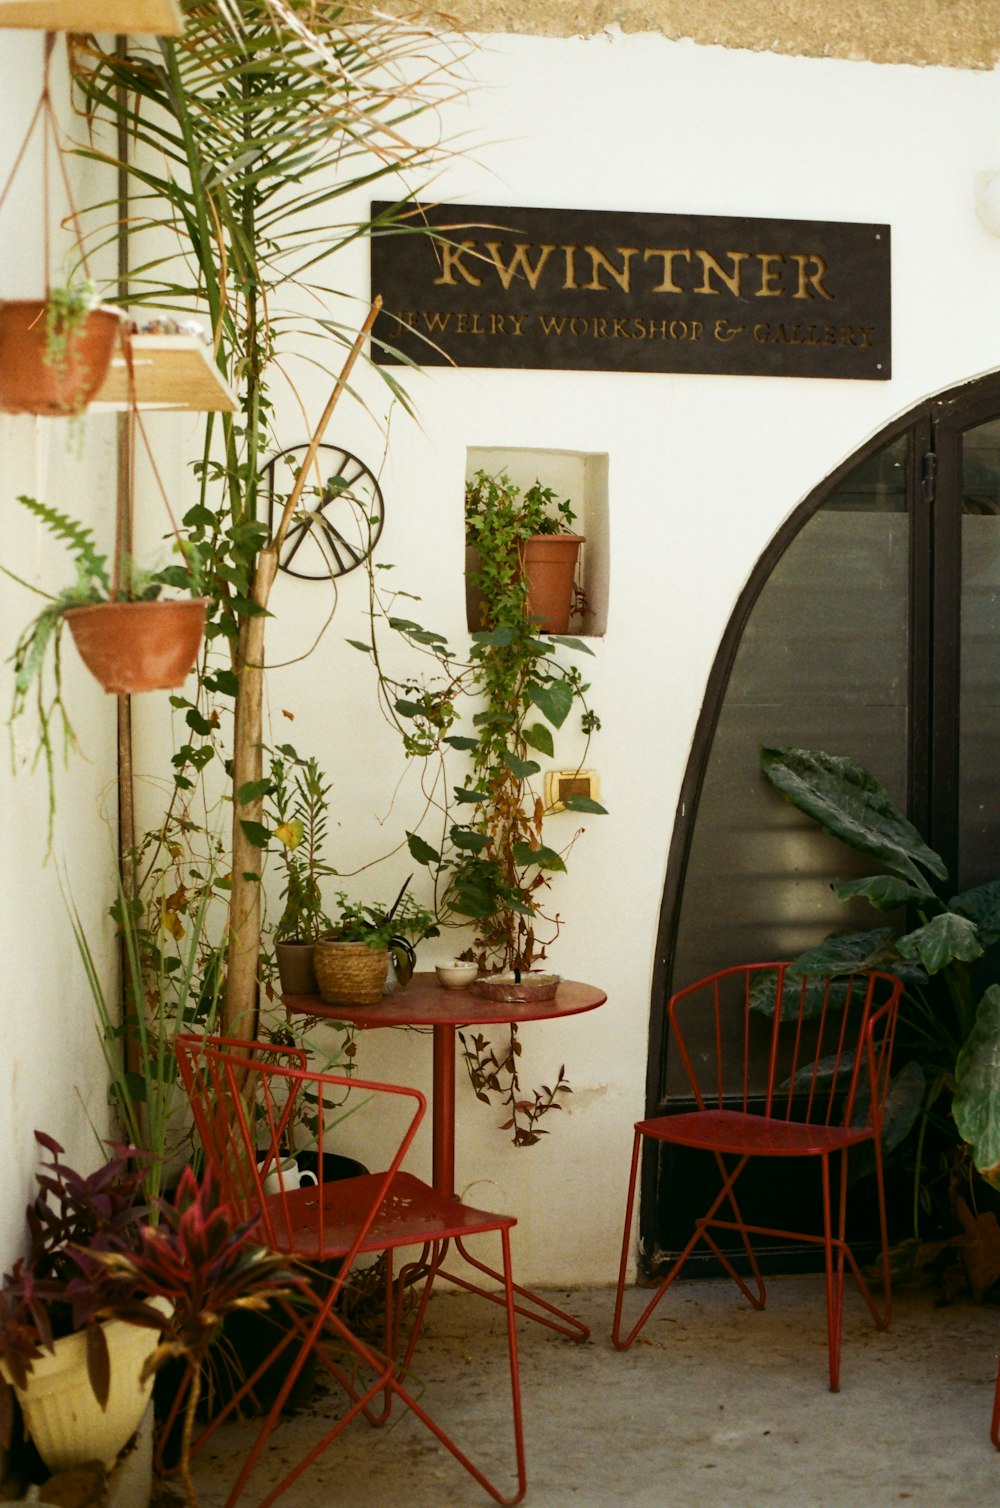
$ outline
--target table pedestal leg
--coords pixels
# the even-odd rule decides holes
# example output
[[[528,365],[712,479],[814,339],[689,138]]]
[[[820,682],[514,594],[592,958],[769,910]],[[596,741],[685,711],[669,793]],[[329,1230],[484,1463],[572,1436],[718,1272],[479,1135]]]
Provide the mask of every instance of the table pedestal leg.
[[[455,1113],[456,1027],[448,1024],[435,1024],[433,1028],[433,1081],[432,1126],[433,1147],[432,1180],[435,1190],[449,1198],[455,1196]]]
[[[455,1196],[456,1027],[446,1024],[435,1024],[433,1031],[433,1076],[432,1129],[433,1142],[432,1181],[436,1192],[450,1198]],[[524,1302],[514,1304],[518,1314],[576,1340],[586,1340],[591,1332],[583,1323],[530,1290],[514,1283],[514,1292]],[[503,1294],[490,1291],[442,1268],[442,1274],[455,1284],[497,1303],[504,1304]],[[503,1275],[471,1255],[460,1238],[455,1238],[455,1248],[468,1264],[501,1283]]]

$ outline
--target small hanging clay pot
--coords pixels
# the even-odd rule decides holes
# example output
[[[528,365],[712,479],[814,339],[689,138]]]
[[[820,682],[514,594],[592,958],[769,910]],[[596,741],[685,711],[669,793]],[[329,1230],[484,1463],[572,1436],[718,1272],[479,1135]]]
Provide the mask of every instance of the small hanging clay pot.
[[[525,540],[519,548],[527,587],[526,611],[530,618],[538,620],[539,632],[566,634],[571,613],[577,556],[586,537],[562,533],[552,535],[537,535]]]
[[[64,615],[84,664],[109,693],[120,694],[180,688],[196,662],[204,628],[206,598],[189,598],[133,602],[108,602],[67,610]]]
[[[55,417],[82,413],[105,379],[125,313],[111,305],[100,305],[66,331],[64,348],[55,357],[49,348],[45,300],[11,300],[0,303],[0,409],[11,414],[28,413]]]

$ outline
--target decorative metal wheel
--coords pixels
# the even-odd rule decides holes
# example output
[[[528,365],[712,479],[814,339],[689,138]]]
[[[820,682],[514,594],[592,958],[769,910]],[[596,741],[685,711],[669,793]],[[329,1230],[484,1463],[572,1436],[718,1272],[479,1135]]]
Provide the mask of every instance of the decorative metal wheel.
[[[284,542],[279,559],[279,570],[303,580],[324,580],[348,574],[364,563],[380,537],[384,521],[384,500],[378,481],[366,464],[343,447],[322,443]],[[267,490],[269,528],[276,529],[285,502],[309,448],[307,442],[287,448],[269,459],[261,472]]]

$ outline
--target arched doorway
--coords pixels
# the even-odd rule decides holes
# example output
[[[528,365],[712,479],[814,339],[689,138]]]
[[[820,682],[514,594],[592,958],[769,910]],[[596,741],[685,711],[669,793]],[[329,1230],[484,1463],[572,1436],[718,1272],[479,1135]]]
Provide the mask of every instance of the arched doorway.
[[[667,1096],[682,1092],[663,1031],[663,1002],[673,989],[731,963],[792,956],[837,929],[870,927],[870,913],[862,906],[855,915],[831,896],[830,880],[850,875],[850,855],[775,794],[759,770],[760,745],[794,745],[847,755],[870,768],[947,862],[956,891],[997,875],[996,818],[1000,810],[1000,443],[1000,380],[999,374],[927,400],[887,428],[814,490],[771,541],[734,609],[711,674],[678,806],[660,922],[647,1080],[647,1114],[660,1113]],[[676,1190],[698,1173],[660,1164],[654,1147],[643,1171],[642,1248],[648,1272],[661,1267],[688,1215]],[[659,1197],[664,1176],[671,1181],[671,1201]],[[776,1217],[783,1193],[773,1190]]]

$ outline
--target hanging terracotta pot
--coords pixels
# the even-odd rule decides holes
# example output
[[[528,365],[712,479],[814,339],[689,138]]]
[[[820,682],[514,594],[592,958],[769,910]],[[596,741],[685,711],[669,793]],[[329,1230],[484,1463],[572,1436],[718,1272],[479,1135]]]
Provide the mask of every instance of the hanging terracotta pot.
[[[190,598],[131,602],[109,602],[71,609],[63,613],[79,653],[88,669],[109,693],[121,694],[180,688],[196,662],[204,628],[206,598]]]
[[[103,382],[115,348],[124,312],[110,305],[99,305],[65,331],[64,346],[53,354],[47,329],[46,300],[11,300],[0,303],[0,410],[14,414],[26,413],[50,416],[80,414]]]
[[[584,536],[562,533],[550,535],[536,535],[524,541],[520,548],[522,567],[527,583],[527,614],[538,621],[539,631],[560,634],[567,632],[572,607],[573,589],[578,553],[585,540]]]

